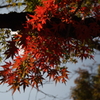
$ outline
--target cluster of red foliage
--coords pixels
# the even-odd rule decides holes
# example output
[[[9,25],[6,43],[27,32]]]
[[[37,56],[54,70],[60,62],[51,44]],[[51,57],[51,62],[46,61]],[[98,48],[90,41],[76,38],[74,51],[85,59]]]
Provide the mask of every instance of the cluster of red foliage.
[[[31,19],[28,21],[24,31],[19,32],[19,34],[14,37],[12,41],[8,42],[9,49],[4,53],[7,55],[7,58],[12,57],[13,59],[13,63],[11,62],[6,62],[5,65],[1,66],[3,70],[1,71],[0,72],[1,80],[0,78],[1,83],[8,83],[11,88],[9,89],[13,89],[13,94],[17,88],[20,92],[20,86],[23,86],[24,91],[26,87],[31,85],[32,87],[36,86],[38,88],[39,84],[43,85],[43,81],[45,80],[45,76],[49,78],[50,79],[52,78],[55,82],[55,83],[59,82],[66,83],[66,82],[68,78],[68,72],[66,67],[61,67],[62,60],[64,59],[68,62],[71,57],[78,57],[82,59],[85,58],[94,58],[91,54],[92,50],[87,43],[91,43],[92,36],[96,36],[100,31],[100,27],[95,23],[94,22],[89,25],[89,27],[87,26],[82,22],[74,20],[72,20],[73,16],[78,12],[84,14],[83,12],[91,13],[90,12],[86,7],[81,7],[81,4],[83,0],[61,0],[61,3],[56,0],[42,0],[42,6],[37,6],[35,10],[35,14],[34,15],[30,15]],[[22,45],[22,46],[24,50],[24,54],[20,55],[17,54],[19,49],[14,45]],[[76,32],[76,37],[74,38],[69,31],[69,30],[72,25],[73,25],[74,29],[75,34]],[[97,8],[99,5],[90,9],[95,12],[97,18],[99,18]],[[65,31],[67,35],[64,35],[67,37],[62,36],[62,35],[64,31]],[[72,6],[77,4],[77,7],[72,7]],[[70,25],[67,28],[67,32],[66,29],[66,25]],[[96,30],[98,31],[93,31]]]

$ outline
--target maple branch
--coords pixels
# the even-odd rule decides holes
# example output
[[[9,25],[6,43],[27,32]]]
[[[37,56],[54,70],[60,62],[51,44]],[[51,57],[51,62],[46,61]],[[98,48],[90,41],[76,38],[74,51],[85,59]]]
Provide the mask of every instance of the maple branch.
[[[49,97],[51,97],[55,99],[56,98],[58,98],[56,96],[49,94],[46,93],[41,90],[40,90],[36,88],[35,89],[39,92],[40,92],[45,95]]]
[[[74,12],[71,16],[71,18],[73,18],[78,10],[79,10],[84,0],[82,0],[80,1],[78,6]]]
[[[26,23],[28,14],[32,14],[33,16],[33,13],[25,12],[18,13],[14,12],[6,14],[0,14],[0,28],[9,28],[13,30],[11,31],[23,30],[24,28],[23,24],[25,24]],[[65,25],[66,29],[64,29],[60,30],[60,35],[63,35],[63,37],[68,38],[69,37],[76,38],[76,35],[74,30],[75,30],[73,26],[74,25],[72,25],[65,23],[66,27]],[[86,26],[87,26],[91,23],[92,23],[96,22],[100,27],[100,21],[97,22],[96,19],[92,17],[88,18],[85,18],[87,19],[83,20]],[[72,20],[79,22],[82,20],[82,19],[76,16],[75,17],[74,15]],[[56,23],[60,23],[61,20],[59,20],[56,18],[55,17],[53,21],[53,17],[51,21],[55,22]],[[47,24],[49,23],[46,23],[46,27],[49,26],[51,26]],[[100,34],[99,32],[98,34]],[[67,33],[69,34],[66,34]]]
[[[16,4],[9,4],[1,6],[0,7],[0,8],[4,8],[8,7],[17,6],[20,4],[18,3],[14,3]],[[26,5],[26,3],[21,3],[21,5]]]
[[[58,97],[50,94],[46,93],[43,91],[35,87],[34,87],[37,91],[38,92],[39,92],[45,95],[46,96],[56,99],[56,98],[60,99]],[[28,100],[30,100],[30,96],[33,88],[32,87],[29,93]],[[48,84],[49,83],[50,85],[49,81],[47,81],[42,84]],[[40,84],[39,87],[41,86]]]

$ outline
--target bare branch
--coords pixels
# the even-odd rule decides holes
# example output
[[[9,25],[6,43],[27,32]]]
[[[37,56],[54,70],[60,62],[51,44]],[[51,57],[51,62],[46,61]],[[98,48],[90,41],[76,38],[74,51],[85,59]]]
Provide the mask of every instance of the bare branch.
[[[8,90],[4,91],[0,91],[0,93],[6,93],[10,91],[11,90]]]
[[[56,98],[58,97],[50,94],[48,94],[46,93],[41,90],[40,90],[36,88],[34,89],[37,89],[38,92],[40,92],[49,97]]]

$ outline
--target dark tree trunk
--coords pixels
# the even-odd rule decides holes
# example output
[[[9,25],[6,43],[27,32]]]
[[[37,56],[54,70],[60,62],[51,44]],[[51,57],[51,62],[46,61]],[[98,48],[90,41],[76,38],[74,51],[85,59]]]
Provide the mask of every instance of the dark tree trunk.
[[[22,30],[24,26],[23,24],[27,21],[26,16],[28,16],[28,14],[32,14],[33,13],[24,12],[20,13],[12,12],[11,13],[5,14],[0,14],[0,28],[9,28],[13,30],[11,31]]]

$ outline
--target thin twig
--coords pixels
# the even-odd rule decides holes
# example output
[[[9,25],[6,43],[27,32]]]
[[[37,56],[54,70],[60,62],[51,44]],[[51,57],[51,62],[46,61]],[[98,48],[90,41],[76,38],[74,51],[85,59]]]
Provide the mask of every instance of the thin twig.
[[[12,96],[12,100],[14,100],[13,94]]]
[[[6,93],[10,91],[11,90],[6,90],[8,91],[0,91],[0,93]]]
[[[30,100],[31,93],[33,88],[32,87],[29,93],[28,100]]]
[[[46,93],[41,90],[38,89],[38,91],[49,97],[56,98],[58,98],[56,96],[49,94]]]

